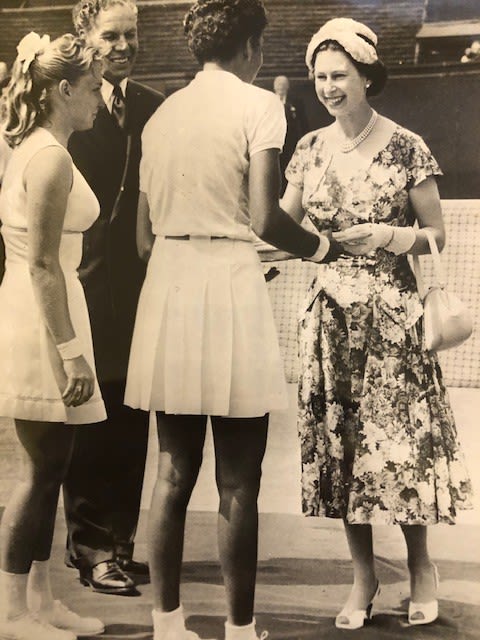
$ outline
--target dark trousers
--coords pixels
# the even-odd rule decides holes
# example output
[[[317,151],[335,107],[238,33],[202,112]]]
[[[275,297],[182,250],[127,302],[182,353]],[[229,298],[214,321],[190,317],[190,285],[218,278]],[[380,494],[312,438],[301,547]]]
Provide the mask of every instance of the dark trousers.
[[[139,515],[148,440],[148,413],[126,407],[123,403],[125,381],[101,383],[100,387],[105,402],[108,418],[106,422],[76,427],[74,450],[70,467],[63,486],[65,512],[68,530],[67,557],[79,567],[90,567],[100,562],[120,556],[132,557],[135,534]]]
[[[0,285],[2,281],[4,276],[5,270],[5,247],[3,239],[3,237],[0,232]]]

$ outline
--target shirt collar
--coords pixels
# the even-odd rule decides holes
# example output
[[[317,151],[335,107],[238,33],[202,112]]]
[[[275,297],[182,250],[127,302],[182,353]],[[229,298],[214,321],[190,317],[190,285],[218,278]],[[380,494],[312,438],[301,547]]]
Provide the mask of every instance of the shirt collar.
[[[113,95],[114,85],[104,78],[103,77],[102,82],[101,93],[104,101],[109,111],[111,111],[113,100]],[[126,95],[126,91],[128,80],[128,78],[124,78],[119,84],[121,90],[124,96]]]
[[[223,69],[208,69],[197,72],[195,79],[200,81],[211,80],[215,81],[219,80],[222,82],[228,80],[239,83],[243,82],[238,76],[231,72]]]

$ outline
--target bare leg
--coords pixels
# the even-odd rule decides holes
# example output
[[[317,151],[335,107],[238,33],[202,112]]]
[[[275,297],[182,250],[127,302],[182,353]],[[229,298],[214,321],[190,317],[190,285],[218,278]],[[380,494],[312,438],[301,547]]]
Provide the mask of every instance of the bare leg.
[[[261,468],[266,446],[268,426],[268,415],[257,418],[241,419],[212,417],[212,422],[216,455],[216,477],[220,500],[218,527],[219,551],[227,597],[228,623],[239,626],[247,625],[252,622],[253,616],[257,560],[258,530],[258,513],[257,502],[261,476]]]
[[[408,554],[408,565],[410,576],[411,600],[417,603],[427,603],[436,599],[436,588],[433,564],[430,558],[427,545],[427,527],[420,525],[404,525],[401,527],[406,541]]]
[[[155,610],[166,612],[175,611],[180,605],[179,593],[186,511],[201,466],[206,426],[206,416],[186,416],[157,413],[157,426],[159,442],[159,454],[158,475],[153,494],[149,517],[148,529],[149,559]]]
[[[355,610],[365,610],[368,605],[374,596],[377,585],[377,580],[375,572],[375,564],[373,551],[372,530],[371,525],[350,525],[345,522],[344,524],[349,547],[352,558],[354,574],[354,583],[351,591],[344,608],[344,612],[352,612]]]
[[[33,560],[47,560],[50,556],[59,490],[69,464],[73,443],[73,431],[70,427],[57,423],[39,423],[17,420],[15,422],[18,439],[25,453],[25,476],[15,489],[4,512],[0,528],[0,566],[2,570],[16,574],[28,574]]]

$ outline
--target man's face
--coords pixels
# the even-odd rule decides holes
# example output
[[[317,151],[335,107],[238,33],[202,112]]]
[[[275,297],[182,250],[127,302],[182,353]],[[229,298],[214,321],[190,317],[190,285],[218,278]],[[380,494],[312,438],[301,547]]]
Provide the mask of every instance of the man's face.
[[[122,80],[131,74],[138,49],[137,16],[132,6],[119,4],[100,11],[95,20],[90,30],[82,34],[87,44],[98,49],[103,59],[104,68],[103,74],[106,79],[114,84],[118,84]]]

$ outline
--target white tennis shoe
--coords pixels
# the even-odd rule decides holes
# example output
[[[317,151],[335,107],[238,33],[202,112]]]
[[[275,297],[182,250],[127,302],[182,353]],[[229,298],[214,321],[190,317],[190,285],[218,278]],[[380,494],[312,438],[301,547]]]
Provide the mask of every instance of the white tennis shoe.
[[[70,631],[59,629],[40,619],[32,613],[28,612],[12,620],[0,620],[0,640],[76,640],[77,636]]]
[[[55,600],[51,608],[46,609],[35,612],[35,616],[39,619],[49,624],[58,629],[70,631],[77,636],[81,637],[101,634],[105,631],[105,627],[102,621],[96,618],[90,617],[83,617],[72,611],[64,604],[60,600]]]

